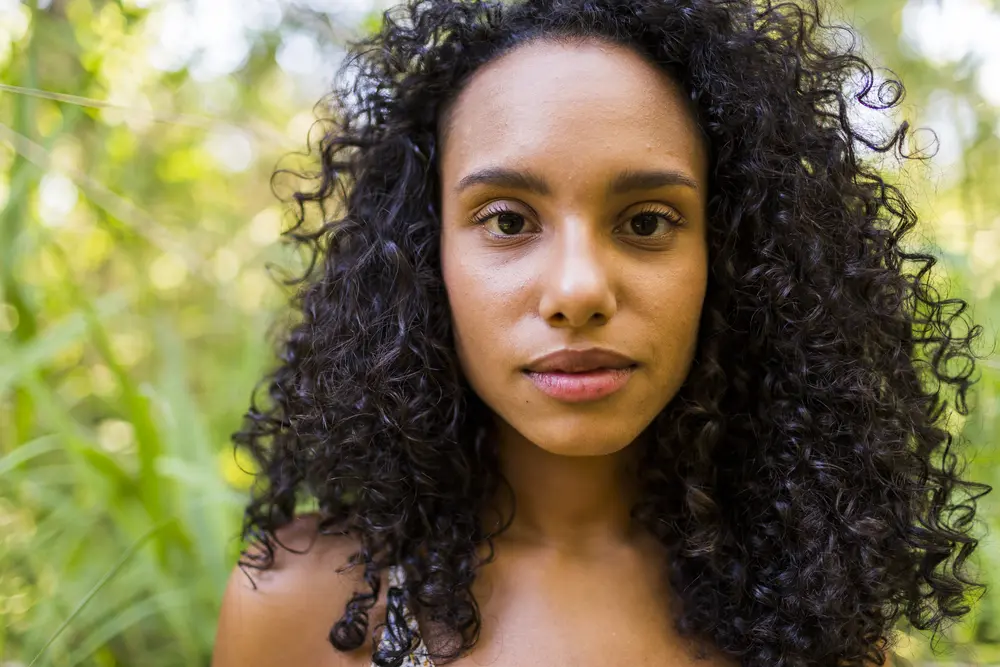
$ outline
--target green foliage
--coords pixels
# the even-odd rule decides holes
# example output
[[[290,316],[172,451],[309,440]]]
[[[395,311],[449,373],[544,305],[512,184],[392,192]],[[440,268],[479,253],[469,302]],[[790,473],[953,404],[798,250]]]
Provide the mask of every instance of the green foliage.
[[[377,25],[378,15],[321,14],[294,3],[276,3],[234,34],[211,26],[237,47],[237,61],[207,66],[227,54],[156,55],[173,20],[199,3],[83,0],[52,0],[39,5],[0,4],[0,371],[0,663],[22,665],[207,665],[221,594],[240,547],[236,539],[249,477],[234,459],[228,435],[237,428],[253,387],[271,361],[269,331],[286,296],[266,268],[294,266],[300,260],[276,243],[284,214],[266,184],[278,161],[303,148],[315,102],[324,91],[338,57],[337,44]],[[952,167],[912,163],[899,175],[945,261],[950,289],[974,302],[976,319],[987,326],[986,345],[994,339],[1000,307],[1000,165],[1000,111],[975,88],[975,59],[934,64],[900,40],[904,0],[846,0],[842,17],[859,26],[874,58],[900,74],[910,91],[904,116],[919,127],[924,110],[959,105],[972,110],[972,126]],[[991,445],[1000,429],[1000,362],[986,359],[972,417],[962,422],[975,479],[1000,486],[1000,456]],[[956,660],[1000,661],[1000,595],[990,592],[953,635]],[[979,560],[988,580],[1000,562],[996,541],[987,537]],[[913,660],[932,660],[925,638],[915,635],[899,651]],[[991,528],[1000,520],[996,498],[988,498],[982,515]],[[314,52],[320,72],[304,68]]]

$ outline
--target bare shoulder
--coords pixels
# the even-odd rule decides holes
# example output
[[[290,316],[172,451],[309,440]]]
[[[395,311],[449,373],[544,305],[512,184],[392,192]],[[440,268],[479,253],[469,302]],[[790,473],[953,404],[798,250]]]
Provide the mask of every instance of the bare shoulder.
[[[273,566],[265,570],[234,567],[223,598],[212,661],[212,667],[260,667],[292,664],[302,667],[350,667],[370,664],[370,640],[358,650],[347,654],[336,651],[327,639],[330,630],[343,613],[345,604],[355,592],[365,590],[360,567],[340,573],[357,544],[349,538],[319,535],[316,516],[306,515],[278,531],[277,538],[286,548],[275,545]]]

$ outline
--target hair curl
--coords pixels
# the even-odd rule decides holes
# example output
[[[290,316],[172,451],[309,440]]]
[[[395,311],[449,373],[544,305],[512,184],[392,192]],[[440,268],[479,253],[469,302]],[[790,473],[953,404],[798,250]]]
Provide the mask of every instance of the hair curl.
[[[475,645],[482,621],[470,587],[482,562],[476,548],[494,544],[476,520],[505,483],[483,429],[485,409],[464,380],[454,351],[448,306],[439,264],[439,130],[457,93],[478,67],[531,40],[602,40],[629,46],[669,73],[687,92],[710,151],[709,227],[710,273],[695,360],[685,385],[652,424],[655,438],[642,453],[641,498],[632,515],[667,548],[669,580],[681,604],[676,623],[682,633],[709,642],[747,666],[796,667],[882,663],[898,619],[934,633],[969,611],[969,592],[983,588],[965,570],[974,548],[975,504],[991,487],[962,479],[949,414],[965,414],[976,361],[971,346],[981,329],[967,321],[965,300],[940,297],[932,283],[933,254],[904,249],[903,239],[918,221],[905,196],[855,152],[862,145],[879,154],[902,149],[907,123],[882,142],[865,135],[849,117],[850,84],[862,82],[856,100],[871,109],[887,110],[902,100],[903,86],[892,78],[876,87],[872,67],[850,46],[838,45],[815,0],[776,3],[763,0],[414,0],[385,14],[380,32],[353,45],[331,98],[334,107],[319,145],[322,168],[294,196],[297,224],[284,234],[312,254],[293,304],[302,317],[283,339],[279,366],[265,378],[269,408],[251,407],[234,441],[252,454],[260,473],[244,517],[243,537],[266,547],[240,564],[263,569],[272,565],[276,530],[292,521],[303,497],[318,502],[322,531],[352,534],[368,590],[356,592],[329,635],[339,651],[363,645],[385,567],[404,564],[409,597],[459,639],[441,659],[454,659]],[[307,230],[307,205],[323,210],[323,225]],[[401,652],[378,650],[376,664],[398,664]]]

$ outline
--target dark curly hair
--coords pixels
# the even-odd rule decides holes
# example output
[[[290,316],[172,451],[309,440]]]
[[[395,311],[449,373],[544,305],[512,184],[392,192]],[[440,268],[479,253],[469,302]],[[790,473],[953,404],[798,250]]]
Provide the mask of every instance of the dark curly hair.
[[[905,155],[906,122],[881,141],[865,134],[849,114],[851,98],[874,110],[897,106],[904,88],[892,77],[879,84],[848,31],[825,24],[817,0],[411,0],[385,14],[379,32],[352,45],[335,87],[319,145],[320,167],[292,197],[297,223],[284,234],[308,253],[308,269],[294,279],[296,322],[281,342],[280,363],[264,380],[268,408],[252,403],[235,444],[248,450],[259,467],[241,536],[265,548],[244,554],[240,564],[264,570],[273,564],[276,531],[292,521],[305,499],[318,507],[321,533],[350,534],[358,545],[350,561],[363,569],[367,589],[356,592],[328,637],[338,651],[363,645],[386,567],[404,565],[409,598],[457,639],[441,660],[457,658],[476,644],[482,621],[470,587],[494,541],[478,522],[505,483],[485,430],[485,408],[463,377],[454,349],[448,304],[439,263],[439,131],[458,92],[479,67],[532,40],[598,40],[628,46],[660,67],[684,87],[709,149],[708,233],[710,272],[693,366],[681,390],[650,426],[654,435],[643,447],[633,518],[667,548],[669,581],[678,600],[677,630],[749,665],[775,667],[882,664],[898,620],[935,634],[970,610],[971,594],[983,588],[966,570],[975,547],[976,503],[991,487],[963,479],[950,415],[968,413],[967,395],[975,379],[974,341],[982,330],[969,321],[965,300],[942,297],[934,287],[935,255],[903,245],[917,218],[901,190],[888,183],[858,150]],[[402,654],[381,647],[374,658],[379,665],[399,664]],[[306,224],[314,206],[323,213],[320,226]]]

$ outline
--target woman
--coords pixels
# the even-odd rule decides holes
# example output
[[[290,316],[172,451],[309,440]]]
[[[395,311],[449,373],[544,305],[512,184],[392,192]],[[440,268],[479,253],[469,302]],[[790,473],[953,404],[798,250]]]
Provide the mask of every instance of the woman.
[[[296,194],[300,224],[288,234],[318,254],[295,304],[303,316],[283,343],[282,363],[268,379],[268,407],[251,409],[238,440],[261,469],[242,533],[250,545],[225,594],[214,661],[219,667],[262,665],[694,665],[814,666],[884,664],[898,619],[935,631],[968,611],[975,502],[989,487],[961,479],[946,418],[952,410],[965,414],[977,329],[953,325],[966,304],[936,295],[927,273],[935,259],[901,246],[916,220],[904,197],[854,151],[862,144],[881,153],[901,147],[907,125],[882,144],[863,134],[848,117],[845,87],[859,77],[868,84],[858,99],[873,109],[893,107],[903,91],[894,80],[871,95],[872,69],[820,24],[819,7],[740,0],[415,0],[386,16],[380,33],[355,46],[342,74],[316,185]],[[303,225],[312,206],[323,211],[325,226],[312,233]]]

